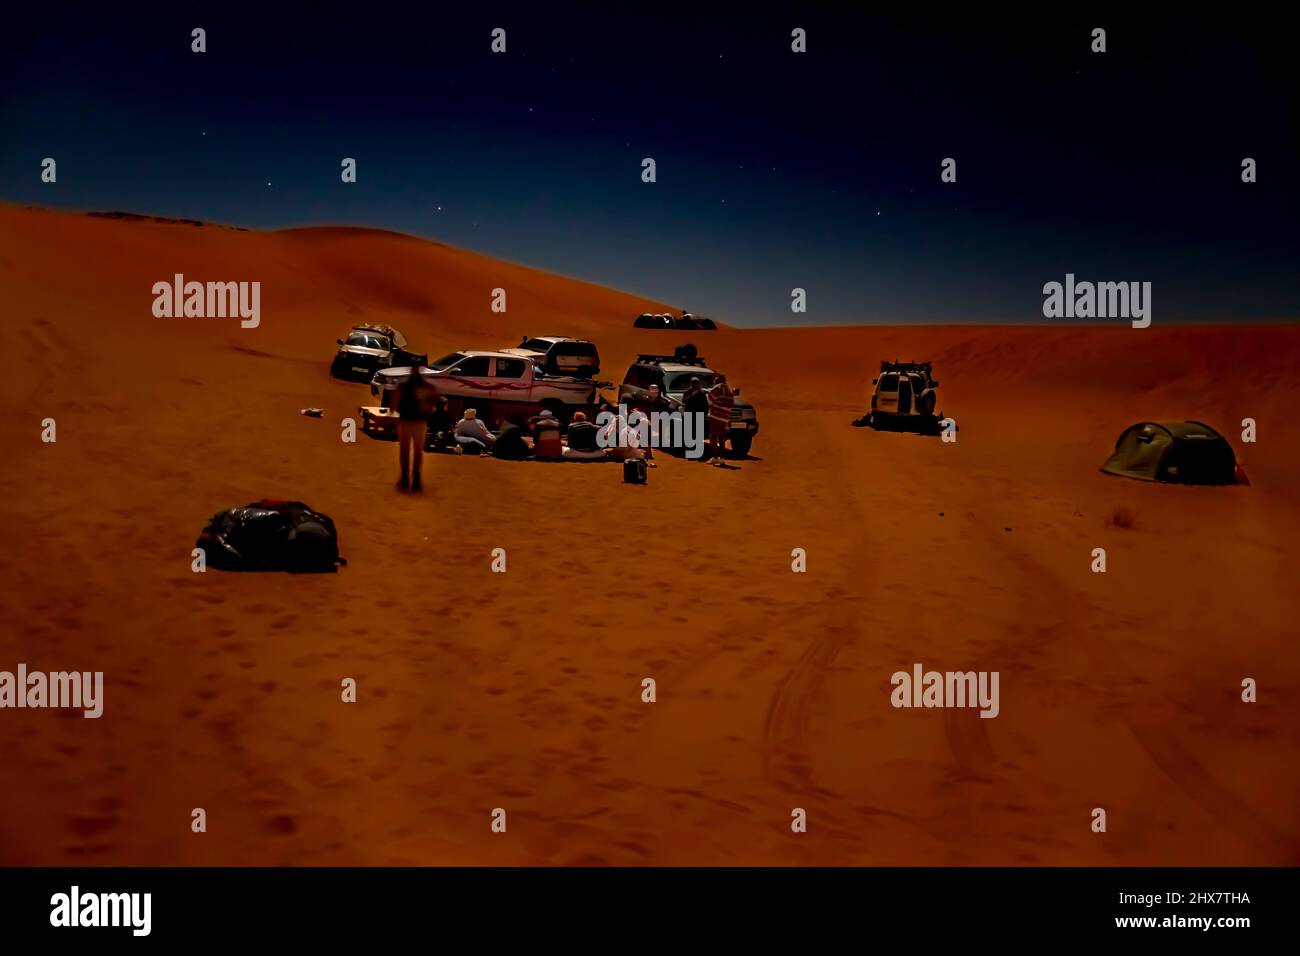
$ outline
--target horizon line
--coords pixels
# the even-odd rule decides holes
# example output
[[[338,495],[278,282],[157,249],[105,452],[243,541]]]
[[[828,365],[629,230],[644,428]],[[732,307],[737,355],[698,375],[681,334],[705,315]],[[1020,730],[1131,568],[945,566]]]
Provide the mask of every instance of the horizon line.
[[[161,225],[208,226],[235,231],[269,234],[297,231],[351,230],[360,233],[373,233],[435,245],[502,262],[506,264],[589,285],[679,311],[683,310],[667,305],[664,300],[644,293],[614,287],[592,279],[560,272],[502,256],[492,252],[453,243],[428,235],[382,226],[361,225],[337,222],[323,222],[272,227],[250,226],[223,221],[173,216],[119,209],[88,209],[30,204],[0,198],[0,206],[31,211],[101,218],[137,219]],[[792,324],[741,325],[730,319],[714,319],[724,325],[718,331],[766,331],[859,328],[947,328],[952,327],[1027,328],[1032,327],[1089,330],[1102,328],[1127,329],[1127,321],[1114,322],[1107,318],[1088,323],[1075,321],[1063,323],[1036,317],[1023,319],[940,319],[929,321],[872,320],[868,319]],[[1300,322],[1298,314],[1240,321],[1231,319],[1172,318],[1161,321],[1161,326],[1231,326],[1240,327],[1285,325]]]

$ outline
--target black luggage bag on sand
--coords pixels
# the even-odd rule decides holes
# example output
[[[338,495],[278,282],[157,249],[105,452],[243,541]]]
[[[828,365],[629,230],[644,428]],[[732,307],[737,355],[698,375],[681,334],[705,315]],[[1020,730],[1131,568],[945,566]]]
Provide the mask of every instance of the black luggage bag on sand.
[[[234,571],[282,571],[312,573],[333,572],[347,561],[339,556],[336,530],[332,519],[301,502],[265,499],[248,505],[225,510],[213,515],[195,544],[205,552],[207,564],[218,569]]]
[[[645,460],[638,458],[628,458],[623,463],[623,478],[625,483],[645,484],[647,480],[648,470]]]

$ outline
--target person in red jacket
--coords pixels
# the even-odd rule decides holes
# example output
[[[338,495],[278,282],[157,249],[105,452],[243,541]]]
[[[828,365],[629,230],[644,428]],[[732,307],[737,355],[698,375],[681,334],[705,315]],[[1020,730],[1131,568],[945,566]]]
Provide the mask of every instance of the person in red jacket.
[[[709,409],[708,416],[710,442],[713,447],[712,463],[716,465],[723,464],[724,447],[731,428],[731,419],[734,402],[734,397],[723,376],[718,375],[714,385],[708,392]]]

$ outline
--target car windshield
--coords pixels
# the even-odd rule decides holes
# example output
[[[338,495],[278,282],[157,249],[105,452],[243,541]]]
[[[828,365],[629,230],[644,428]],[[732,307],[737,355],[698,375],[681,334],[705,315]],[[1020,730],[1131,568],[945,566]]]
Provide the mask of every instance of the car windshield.
[[[667,391],[671,393],[685,392],[689,386],[692,378],[699,378],[702,389],[709,389],[714,383],[714,375],[710,372],[691,371],[674,374],[667,387]]]
[[[530,351],[547,352],[550,348],[552,343],[546,340],[540,339],[531,339],[524,342],[519,348]]]
[[[428,366],[430,368],[434,370],[445,370],[467,356],[465,354],[457,352],[444,356]]]
[[[354,332],[349,337],[346,344],[350,346],[382,350],[389,350],[391,346],[386,338],[373,334]]]

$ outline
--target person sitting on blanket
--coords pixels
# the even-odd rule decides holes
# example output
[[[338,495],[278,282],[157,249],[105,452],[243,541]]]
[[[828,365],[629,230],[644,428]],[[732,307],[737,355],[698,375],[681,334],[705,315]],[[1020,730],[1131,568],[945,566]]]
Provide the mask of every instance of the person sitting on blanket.
[[[431,451],[440,448],[449,448],[453,446],[455,422],[449,410],[446,398],[439,395],[435,401],[434,410],[428,420],[427,429],[426,450]]]
[[[477,411],[473,408],[466,408],[462,418],[457,424],[455,430],[455,439],[459,450],[463,453],[480,454],[489,449],[495,444],[496,438],[482,421],[477,418]]]
[[[613,415],[602,430],[600,443],[607,457],[614,460],[623,461],[631,458],[648,459],[648,447],[643,447],[643,433],[648,433],[648,423],[641,424],[643,417],[641,412],[633,410],[626,417],[617,414]],[[654,462],[647,461],[648,466],[654,467]]]
[[[545,409],[529,421],[533,428],[534,438],[534,458],[561,458],[563,454],[563,447],[560,435],[559,423],[551,410]]]
[[[524,439],[526,428],[522,416],[517,414],[512,416],[502,426],[498,433],[492,451],[493,457],[510,460],[525,460],[532,454],[532,450]]]
[[[580,460],[587,459],[601,459],[605,457],[603,450],[598,447],[598,437],[599,431],[595,425],[588,420],[584,412],[576,411],[567,431],[568,447],[562,452],[566,459]]]

